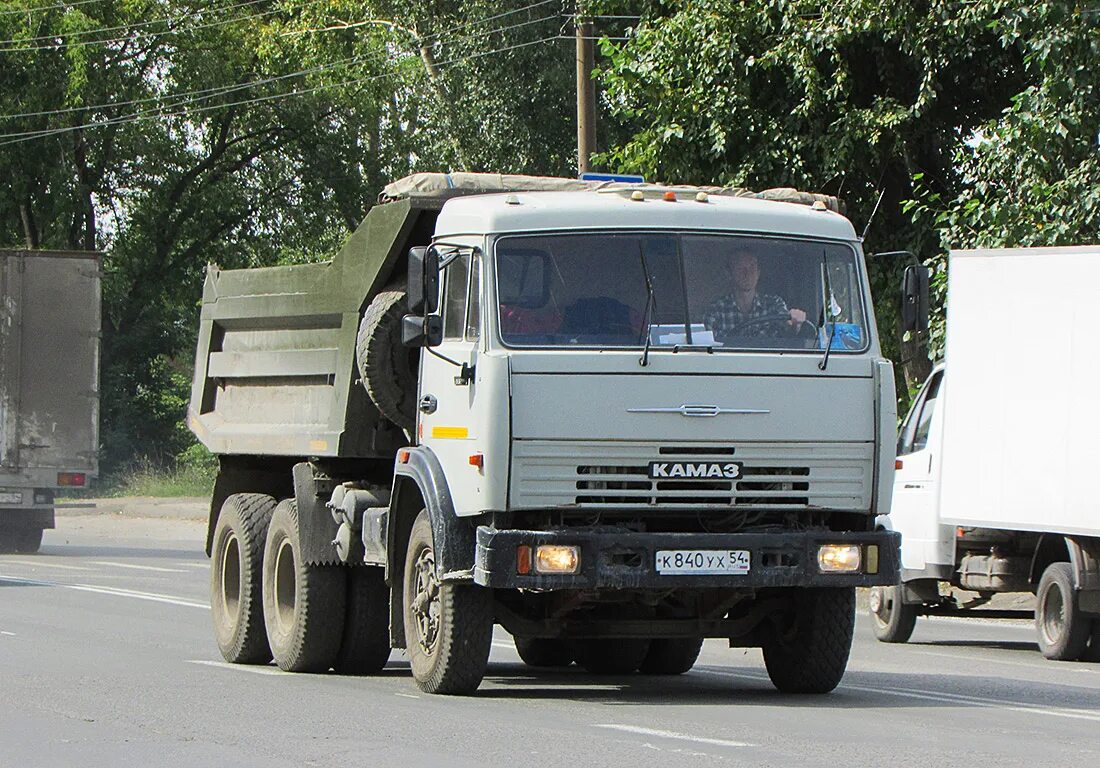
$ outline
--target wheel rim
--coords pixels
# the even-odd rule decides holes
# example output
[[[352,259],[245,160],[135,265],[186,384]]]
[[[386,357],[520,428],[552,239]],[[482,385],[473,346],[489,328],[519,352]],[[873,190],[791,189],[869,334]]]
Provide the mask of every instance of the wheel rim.
[[[434,554],[430,548],[424,548],[418,556],[414,566],[411,610],[417,633],[417,641],[420,649],[424,654],[429,656],[433,654],[438,641],[440,612],[439,583],[435,573]]]
[[[873,588],[870,597],[870,604],[873,616],[876,622],[881,626],[886,626],[889,624],[893,610],[893,601],[884,589],[878,588]]]
[[[222,605],[225,614],[235,622],[239,611],[242,588],[241,580],[240,545],[236,534],[230,533],[227,538],[222,557],[220,593]]]
[[[1064,634],[1066,621],[1065,616],[1065,602],[1061,590],[1056,586],[1052,586],[1043,597],[1041,626],[1047,645],[1055,645]]]
[[[296,598],[296,571],[293,547],[289,540],[283,539],[280,543],[276,555],[274,581],[274,596],[276,620],[280,632],[285,632],[293,624]]]

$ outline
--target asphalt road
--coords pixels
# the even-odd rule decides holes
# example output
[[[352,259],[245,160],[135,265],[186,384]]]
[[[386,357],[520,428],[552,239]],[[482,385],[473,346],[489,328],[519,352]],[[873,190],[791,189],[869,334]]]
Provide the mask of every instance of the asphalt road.
[[[678,679],[596,678],[576,669],[534,673],[520,663],[507,634],[497,632],[487,678],[476,697],[432,697],[416,690],[402,654],[395,652],[384,674],[369,678],[285,674],[273,668],[224,665],[214,643],[207,604],[208,563],[202,551],[204,522],[86,515],[60,518],[58,530],[47,532],[41,555],[0,555],[0,767],[75,766],[510,766],[841,766],[1084,766],[1100,762],[1100,664],[1046,662],[1037,652],[1030,624],[921,619],[910,645],[879,645],[861,615],[848,674],[838,691],[820,698],[779,695],[767,680],[759,651],[725,648],[720,641],[708,641],[696,669]]]

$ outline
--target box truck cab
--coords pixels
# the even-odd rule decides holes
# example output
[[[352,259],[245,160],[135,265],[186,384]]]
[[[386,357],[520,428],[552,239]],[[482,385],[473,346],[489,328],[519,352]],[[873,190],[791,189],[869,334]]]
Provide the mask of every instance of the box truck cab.
[[[1100,371],[1088,314],[1096,303],[1100,272],[1100,247],[954,251],[950,254],[945,365],[937,365],[915,400],[899,434],[891,516],[882,524],[902,534],[901,586],[872,589],[870,605],[876,636],[887,642],[907,641],[920,614],[1014,618],[1035,617],[1038,645],[1047,658],[1075,661],[1100,649],[1100,512],[1091,489],[1091,474],[1100,461],[1095,435],[1100,427],[1100,412],[1094,407],[1092,389]],[[995,593],[1036,594],[1035,612],[985,608]],[[963,605],[940,586],[978,593]],[[1026,305],[1026,318],[1013,312]]]

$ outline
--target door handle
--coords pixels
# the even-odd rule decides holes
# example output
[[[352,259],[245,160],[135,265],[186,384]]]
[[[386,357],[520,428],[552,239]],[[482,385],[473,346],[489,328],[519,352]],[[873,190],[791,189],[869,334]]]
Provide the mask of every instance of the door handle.
[[[431,414],[437,410],[438,404],[436,397],[430,394],[426,394],[419,400],[419,409],[422,413]]]

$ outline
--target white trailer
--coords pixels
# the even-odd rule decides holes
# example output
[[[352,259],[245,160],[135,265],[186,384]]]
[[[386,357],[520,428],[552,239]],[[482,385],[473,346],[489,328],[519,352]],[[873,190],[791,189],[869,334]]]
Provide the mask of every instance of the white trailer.
[[[872,590],[871,605],[876,635],[886,642],[906,642],[919,614],[972,615],[997,592],[1035,592],[1038,645],[1047,658],[1072,661],[1100,650],[1100,503],[1092,486],[1092,474],[1100,464],[1100,412],[1093,392],[1100,374],[1094,316],[1100,295],[1100,246],[955,251],[950,254],[945,365],[937,366],[923,387],[900,431],[891,514],[882,524],[902,534],[902,584]],[[979,598],[963,606],[940,592],[943,584],[978,593]],[[981,610],[980,616],[1021,617],[1022,612]]]

